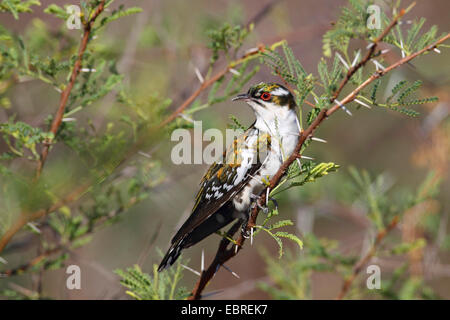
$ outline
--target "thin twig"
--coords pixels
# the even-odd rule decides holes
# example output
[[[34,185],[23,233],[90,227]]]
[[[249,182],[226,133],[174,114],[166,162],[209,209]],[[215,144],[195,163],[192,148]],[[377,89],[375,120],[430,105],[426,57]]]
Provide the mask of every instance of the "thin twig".
[[[347,293],[351,286],[353,282],[366,264],[370,261],[375,254],[381,242],[391,230],[393,230],[397,225],[399,221],[399,216],[395,216],[388,225],[387,227],[379,231],[376,236],[375,241],[368,252],[355,264],[352,274],[345,280],[341,290],[336,299],[341,300]]]
[[[203,83],[201,83],[200,87],[191,94],[178,108],[163,121],[160,124],[156,129],[159,129],[165,126],[172,121],[177,117],[189,106],[190,106],[201,93],[224,76],[233,68],[248,59],[249,57],[254,56],[259,54],[265,50],[264,46],[260,45],[260,46],[246,53],[240,58],[230,63],[224,68],[209,79],[205,79]]]
[[[377,46],[392,29],[396,26],[403,15],[405,14],[406,10],[401,10],[400,12],[391,22],[384,30],[370,45],[369,49],[366,54],[364,58],[358,63],[351,67],[349,69],[345,77],[341,82],[338,88],[334,93],[331,99],[330,98],[330,103],[334,102],[338,97],[341,92],[352,76],[362,67],[374,56]]]
[[[27,271],[39,263],[44,259],[60,251],[62,249],[61,245],[56,247],[45,251],[38,255],[28,262],[16,268],[0,272],[1,275],[7,277],[18,275],[23,273]]]
[[[389,66],[384,69],[380,69],[377,71],[365,81],[355,89],[342,100],[340,101],[342,106],[354,100],[359,92],[366,87],[375,80],[383,76],[394,69],[395,69],[412,60],[418,56],[432,50],[442,43],[450,38],[450,32],[432,44],[396,62]],[[327,112],[327,117],[333,113],[341,107],[338,103],[331,108]]]
[[[48,214],[57,210],[71,202],[75,201],[89,189],[89,185],[84,184],[76,189],[66,197],[46,209],[42,209],[31,213],[26,212],[22,212],[19,217],[12,225],[2,236],[0,240],[0,254],[2,251],[9,242],[14,235],[24,226],[29,222],[40,218]]]
[[[60,126],[61,125],[68,99],[81,69],[83,56],[86,50],[87,45],[90,39],[93,24],[99,15],[103,12],[105,3],[106,0],[102,0],[93,14],[90,18],[84,25],[84,34],[78,50],[77,59],[74,64],[68,85],[66,86],[61,95],[58,109],[53,119],[51,126],[50,131],[55,137]],[[36,180],[40,176],[49,152],[51,141],[47,141],[44,145],[41,154],[36,173]]]

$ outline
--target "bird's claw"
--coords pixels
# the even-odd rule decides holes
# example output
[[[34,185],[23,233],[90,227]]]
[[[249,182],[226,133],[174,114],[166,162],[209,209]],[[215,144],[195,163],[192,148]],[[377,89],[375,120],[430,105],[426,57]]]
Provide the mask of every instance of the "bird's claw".
[[[250,195],[251,199],[252,199],[257,201],[254,201],[251,207],[252,209],[256,206],[261,210],[262,210],[264,214],[268,214],[269,210],[270,209],[266,206],[263,206],[258,203],[258,201],[260,197],[256,195],[252,194]]]
[[[241,227],[241,233],[244,238],[247,239],[250,237],[250,233],[247,229],[248,220],[244,222]]]

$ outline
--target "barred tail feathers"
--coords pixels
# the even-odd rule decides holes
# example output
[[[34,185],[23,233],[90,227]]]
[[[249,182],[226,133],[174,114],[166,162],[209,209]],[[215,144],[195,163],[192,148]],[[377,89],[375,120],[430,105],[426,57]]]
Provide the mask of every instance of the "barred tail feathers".
[[[161,262],[158,268],[159,273],[160,272],[174,264],[176,260],[177,260],[181,253],[182,249],[184,249],[184,238],[179,241],[171,245],[171,246]]]

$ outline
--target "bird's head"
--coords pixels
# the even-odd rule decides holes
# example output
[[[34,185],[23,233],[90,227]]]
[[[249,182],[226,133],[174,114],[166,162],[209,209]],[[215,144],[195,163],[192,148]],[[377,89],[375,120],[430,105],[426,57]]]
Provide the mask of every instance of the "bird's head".
[[[233,101],[242,100],[251,106],[255,113],[257,119],[262,118],[268,120],[276,118],[283,118],[289,114],[295,113],[296,102],[290,91],[280,84],[274,83],[266,83],[263,82],[251,87],[246,94],[240,94],[233,99]]]

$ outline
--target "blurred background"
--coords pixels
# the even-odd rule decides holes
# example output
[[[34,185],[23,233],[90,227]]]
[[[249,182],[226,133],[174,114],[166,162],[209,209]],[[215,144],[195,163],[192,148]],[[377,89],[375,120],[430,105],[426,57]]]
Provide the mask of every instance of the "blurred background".
[[[418,107],[419,117],[412,118],[380,108],[352,110],[353,117],[339,112],[321,126],[316,134],[328,143],[313,143],[305,153],[319,162],[335,162],[341,169],[315,183],[292,189],[279,196],[280,218],[293,220],[294,225],[285,229],[302,238],[309,233],[333,243],[333,249],[342,254],[359,258],[367,251],[375,234],[367,218],[368,208],[361,203],[350,169],[366,170],[377,190],[395,199],[416,191],[431,170],[443,180],[431,208],[403,221],[397,226],[371,263],[380,266],[382,281],[389,278],[408,260],[408,274],[424,279],[419,285],[429,288],[440,298],[450,299],[450,241],[448,224],[450,184],[449,175],[450,128],[449,59],[444,47],[442,54],[430,54],[413,61],[390,76],[388,83],[403,79],[424,81],[420,94],[437,96],[439,101]],[[141,13],[124,18],[107,26],[96,46],[104,57],[117,60],[116,66],[135,99],[145,99],[153,93],[172,99],[172,111],[199,86],[194,69],[206,70],[212,51],[205,46],[208,42],[207,30],[225,23],[246,25],[250,20],[255,22],[254,30],[245,43],[241,52],[262,44],[268,45],[285,38],[307,71],[317,75],[317,65],[322,54],[322,36],[335,20],[346,1],[304,0],[265,1],[150,0],[126,2],[144,8]],[[88,245],[75,250],[65,264],[80,265],[82,273],[82,290],[66,290],[64,269],[44,271],[41,280],[44,294],[59,299],[122,299],[127,297],[114,270],[138,263],[144,272],[153,273],[152,265],[161,261],[158,249],[165,252],[174,233],[190,212],[199,182],[208,165],[175,165],[169,160],[171,149],[176,143],[165,138],[151,150],[151,157],[159,161],[163,180],[143,201],[127,210],[118,222],[96,232]],[[290,253],[278,260],[278,246],[272,238],[262,233],[227,265],[240,276],[239,280],[223,269],[218,272],[206,291],[222,290],[210,299],[259,299],[274,298],[267,286],[283,286],[268,270],[273,263],[288,265],[303,255],[295,243],[284,241]],[[13,113],[22,121],[41,127],[48,114],[54,114],[60,94],[35,80],[16,85],[8,94],[11,108],[0,108],[0,122],[6,122]],[[16,33],[27,34],[41,28],[57,34],[61,28],[61,21],[42,11],[52,1],[42,0],[42,6],[34,8],[34,12],[22,14],[19,21],[6,14],[0,14],[1,24]],[[231,113],[247,126],[255,120],[252,111],[243,104],[224,101],[195,114],[195,120],[203,120],[203,130],[213,128],[226,129]],[[308,295],[299,294],[296,298],[334,299],[340,291],[344,280],[338,270],[317,271],[308,272]],[[450,29],[449,15],[450,3],[444,0],[418,1],[410,17],[426,17],[425,28],[437,25],[441,33]],[[191,267],[199,271],[202,249],[207,263],[214,257],[220,237],[214,235],[182,253]],[[102,101],[93,105],[79,117],[79,121],[101,123],[114,112],[113,99],[107,95]],[[389,243],[401,239],[410,241],[426,239],[426,244],[415,251],[393,256],[383,254]],[[8,268],[22,263],[37,253],[32,249],[5,252],[1,255],[8,260]],[[24,274],[0,280],[0,288],[7,288],[11,281],[22,287],[31,287],[36,275]],[[245,88],[261,81],[280,81],[263,65],[260,70]],[[184,271],[182,284],[190,291],[198,278],[195,274]],[[381,298],[368,290],[349,294],[349,298]],[[399,59],[399,52],[393,51],[386,58],[387,62]],[[80,31],[72,30],[65,35],[77,41]],[[64,149],[55,149],[50,157],[63,157]],[[358,278],[363,288],[367,275],[364,269]],[[0,152],[7,148],[0,143]],[[404,7],[412,2],[404,1]]]

